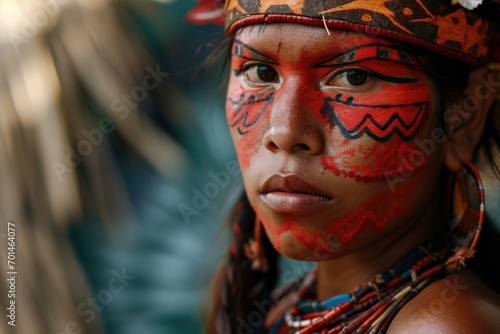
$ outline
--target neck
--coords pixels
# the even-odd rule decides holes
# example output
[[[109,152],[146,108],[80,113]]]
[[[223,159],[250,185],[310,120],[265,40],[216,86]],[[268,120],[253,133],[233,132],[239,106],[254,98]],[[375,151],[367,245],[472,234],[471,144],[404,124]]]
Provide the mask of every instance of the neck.
[[[400,261],[403,257],[425,241],[430,239],[442,230],[442,224],[436,224],[437,217],[442,217],[438,206],[440,201],[436,200],[432,200],[424,214],[412,223],[408,224],[403,224],[373,243],[359,250],[332,260],[319,262],[317,272],[317,299],[324,300],[337,294],[350,292],[359,284],[369,279],[376,274],[386,271]],[[366,231],[370,234],[374,231]],[[437,220],[442,222],[445,220]]]

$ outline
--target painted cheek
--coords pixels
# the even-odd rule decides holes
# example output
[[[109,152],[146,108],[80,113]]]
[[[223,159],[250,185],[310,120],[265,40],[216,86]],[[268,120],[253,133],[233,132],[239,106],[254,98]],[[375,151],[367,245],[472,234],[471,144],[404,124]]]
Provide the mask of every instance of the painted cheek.
[[[415,102],[410,90],[399,90],[392,92],[384,87],[381,91],[393,101],[403,102],[399,104],[384,104],[384,100],[379,93],[365,94],[356,99],[359,103],[354,103],[355,99],[351,97],[343,100],[341,93],[333,98],[327,96],[321,113],[328,121],[333,128],[338,128],[342,134],[350,142],[338,146],[347,148],[332,156],[325,156],[320,160],[323,167],[338,176],[348,177],[362,183],[383,182],[396,175],[412,175],[415,171],[425,168],[429,162],[429,158],[411,140],[425,125],[429,117],[429,90],[426,85],[418,83],[418,87],[421,94],[417,94],[421,100]],[[374,144],[367,147],[366,140],[356,146],[355,139],[368,136]],[[376,103],[371,103],[375,99]]]
[[[367,148],[361,144],[354,148],[350,148],[343,150],[339,153],[332,156],[322,156],[321,161],[322,167],[336,175],[350,178],[359,183],[364,183],[387,182],[395,177],[402,176],[407,177],[412,175],[416,172],[426,169],[431,159],[421,151],[415,143],[411,142],[405,142],[398,138],[395,138],[386,143],[375,142],[373,146]]]
[[[395,135],[406,141],[414,137],[421,129],[429,117],[430,108],[429,104],[430,98],[430,90],[424,81],[412,84],[399,84],[381,83],[377,89],[353,96],[344,93],[325,97],[321,113],[322,117],[326,118],[331,126],[339,128],[344,137],[350,139],[356,139],[366,135],[377,141],[386,142]]]
[[[239,159],[240,165],[243,170],[248,170],[253,156],[258,152],[258,145],[260,145],[259,134],[255,131],[251,131],[243,135],[238,135],[240,140],[237,140],[235,148]]]
[[[283,223],[279,224],[273,224],[257,207],[255,210],[263,225],[270,240],[276,251],[280,252],[282,249],[282,239],[285,234],[291,233],[296,240],[308,248],[322,254],[330,252],[332,234],[327,235],[325,240],[324,234],[320,233],[317,231],[308,229],[302,226],[292,217],[286,217]]]
[[[422,182],[423,178],[409,179],[402,185],[394,189],[373,197],[345,217],[333,223],[330,227],[325,230],[326,234],[333,233],[344,247],[348,245],[367,225],[376,231],[381,231],[394,219],[399,219],[404,217],[410,213],[412,207],[414,196],[418,187]]]
[[[258,124],[264,120],[269,118],[269,107],[272,103],[274,99],[274,92],[263,93],[249,92],[245,92],[240,85],[240,89],[233,89],[229,91],[226,103],[226,114],[228,123],[230,127],[235,133],[238,139],[235,138],[236,145],[236,149],[242,169],[248,169],[253,156],[258,150],[260,143],[260,133]]]
[[[268,218],[257,206],[253,206],[254,211],[259,218],[273,247],[279,252],[281,249],[281,236],[283,232],[283,226],[278,226],[272,223]]]

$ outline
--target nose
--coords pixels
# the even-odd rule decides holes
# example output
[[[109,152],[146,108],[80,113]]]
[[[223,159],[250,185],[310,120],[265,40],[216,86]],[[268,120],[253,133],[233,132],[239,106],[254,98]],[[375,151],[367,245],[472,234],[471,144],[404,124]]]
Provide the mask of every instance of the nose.
[[[307,94],[305,90],[298,87],[283,86],[276,93],[274,103],[272,104],[269,122],[269,126],[263,138],[265,147],[269,150],[275,153],[280,151],[289,154],[295,154],[299,152],[312,156],[317,155],[324,151],[325,147],[325,137],[326,125],[322,123],[319,115],[322,98],[319,96],[310,96],[314,94]]]

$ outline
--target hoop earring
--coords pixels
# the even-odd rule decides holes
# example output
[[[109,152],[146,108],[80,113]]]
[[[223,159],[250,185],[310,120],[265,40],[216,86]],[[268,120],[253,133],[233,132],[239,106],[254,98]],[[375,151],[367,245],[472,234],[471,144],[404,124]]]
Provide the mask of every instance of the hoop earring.
[[[450,200],[451,210],[450,228],[454,235],[455,243],[457,248],[454,255],[447,261],[447,269],[452,270],[459,269],[465,266],[465,261],[473,256],[475,252],[475,247],[479,238],[484,217],[484,206],[485,200],[483,184],[479,173],[476,167],[470,162],[464,161],[461,169],[451,177],[450,184],[451,197]]]
[[[262,243],[262,224],[260,220],[256,214],[255,218],[254,233],[254,237],[247,242],[244,246],[245,255],[253,262],[251,266],[252,270],[256,270],[264,272],[268,272],[268,265],[264,250]]]

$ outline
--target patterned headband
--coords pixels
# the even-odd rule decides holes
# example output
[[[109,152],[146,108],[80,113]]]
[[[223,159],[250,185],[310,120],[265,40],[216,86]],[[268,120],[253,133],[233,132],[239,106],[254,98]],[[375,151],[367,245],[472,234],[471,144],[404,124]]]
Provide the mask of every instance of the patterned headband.
[[[485,63],[488,59],[489,47],[494,46],[499,47],[498,42],[492,43],[494,28],[489,21],[472,11],[459,6],[455,6],[445,0],[226,0],[223,13],[221,8],[223,0],[203,0],[200,5],[207,7],[207,3],[211,1],[212,11],[212,21],[225,22],[226,34],[231,35],[239,28],[246,25],[276,22],[288,22],[365,32],[422,47],[459,60],[471,65]],[[187,19],[195,20],[193,13],[189,13]]]

